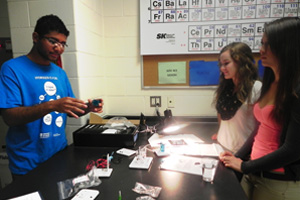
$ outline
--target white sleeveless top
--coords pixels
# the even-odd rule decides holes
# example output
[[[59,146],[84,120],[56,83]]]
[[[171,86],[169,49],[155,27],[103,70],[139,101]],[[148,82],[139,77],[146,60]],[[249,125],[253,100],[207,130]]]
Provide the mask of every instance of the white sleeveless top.
[[[249,106],[247,100],[237,111],[235,115],[229,120],[221,120],[220,125],[218,132],[217,139],[220,144],[228,150],[234,153],[236,153],[241,147],[255,128],[257,127],[257,122],[254,116],[253,111],[253,107],[255,102],[259,98],[262,84],[260,81],[255,81],[252,89],[252,93],[251,100]]]

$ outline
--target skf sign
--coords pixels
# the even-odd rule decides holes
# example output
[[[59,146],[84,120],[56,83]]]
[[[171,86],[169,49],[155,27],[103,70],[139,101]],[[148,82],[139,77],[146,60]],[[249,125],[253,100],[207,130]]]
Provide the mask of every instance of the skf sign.
[[[156,37],[156,39],[174,39],[175,38],[175,34],[160,33],[158,33]]]

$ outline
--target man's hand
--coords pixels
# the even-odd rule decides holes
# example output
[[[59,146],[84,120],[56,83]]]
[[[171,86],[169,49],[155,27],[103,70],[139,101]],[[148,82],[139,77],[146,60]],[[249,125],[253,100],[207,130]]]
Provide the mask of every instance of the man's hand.
[[[62,113],[64,113],[68,114],[68,116],[72,117],[79,118],[79,116],[86,114],[86,111],[88,107],[85,103],[84,101],[74,98],[69,97],[65,97],[60,99],[52,101],[51,100],[52,106],[52,110]]]
[[[87,113],[88,106],[84,102],[84,101],[69,97],[59,99],[46,102],[32,106],[22,107],[23,106],[5,109],[0,109],[5,123],[9,126],[14,126],[26,124],[41,118],[50,113],[56,111],[61,113],[65,113],[72,117],[78,118],[78,117]]]

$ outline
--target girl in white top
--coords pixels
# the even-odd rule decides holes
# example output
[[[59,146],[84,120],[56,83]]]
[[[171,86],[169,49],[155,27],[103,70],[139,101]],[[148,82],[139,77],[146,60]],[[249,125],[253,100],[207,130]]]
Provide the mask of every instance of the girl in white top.
[[[218,113],[218,117],[220,126],[217,134],[213,135],[212,138],[217,140],[222,146],[234,153],[237,152],[257,126],[257,122],[253,115],[253,106],[260,94],[261,83],[258,79],[258,70],[253,57],[251,49],[247,44],[239,42],[231,43],[223,48],[220,53],[219,62],[220,72],[221,70],[220,78],[220,82],[215,94],[215,98],[214,102]]]

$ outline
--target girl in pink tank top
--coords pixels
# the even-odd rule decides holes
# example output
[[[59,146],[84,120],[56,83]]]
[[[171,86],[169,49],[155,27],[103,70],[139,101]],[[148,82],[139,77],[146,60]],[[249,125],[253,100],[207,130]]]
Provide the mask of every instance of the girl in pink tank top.
[[[238,152],[234,155],[230,152],[225,152],[221,153],[220,158],[224,165],[244,174],[241,184],[246,194],[250,200],[299,200],[300,192],[300,17],[285,17],[270,22],[266,22],[264,28],[264,33],[261,42],[260,52],[262,64],[265,68],[262,84],[261,94],[257,102],[254,107],[254,115],[260,124]]]

